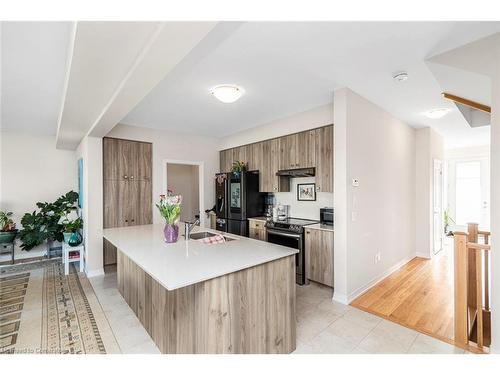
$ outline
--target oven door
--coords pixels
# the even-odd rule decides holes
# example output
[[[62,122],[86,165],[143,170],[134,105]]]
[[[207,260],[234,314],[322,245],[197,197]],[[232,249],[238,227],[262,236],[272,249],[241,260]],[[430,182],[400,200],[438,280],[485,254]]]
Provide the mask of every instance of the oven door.
[[[303,244],[303,238],[302,234],[289,233],[268,228],[266,232],[267,232],[267,242],[289,247],[300,251],[296,254],[296,280],[297,284],[302,285],[306,284],[305,273],[305,254]]]

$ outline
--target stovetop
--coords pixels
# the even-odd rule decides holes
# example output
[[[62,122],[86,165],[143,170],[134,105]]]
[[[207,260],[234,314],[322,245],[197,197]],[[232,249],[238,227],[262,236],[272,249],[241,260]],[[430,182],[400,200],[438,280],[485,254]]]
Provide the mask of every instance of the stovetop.
[[[319,221],[311,220],[307,219],[293,218],[286,218],[288,219],[275,221],[271,220],[266,222],[266,227],[281,230],[294,232],[299,233],[303,233],[303,226],[308,225],[319,223]]]

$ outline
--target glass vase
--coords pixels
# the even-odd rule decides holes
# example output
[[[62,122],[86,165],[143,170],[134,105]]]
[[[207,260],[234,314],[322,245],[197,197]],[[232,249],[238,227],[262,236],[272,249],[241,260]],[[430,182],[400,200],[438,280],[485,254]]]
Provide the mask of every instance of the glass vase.
[[[173,224],[166,224],[164,230],[164,234],[165,242],[168,243],[173,243],[177,242],[178,238],[179,228],[177,225]]]

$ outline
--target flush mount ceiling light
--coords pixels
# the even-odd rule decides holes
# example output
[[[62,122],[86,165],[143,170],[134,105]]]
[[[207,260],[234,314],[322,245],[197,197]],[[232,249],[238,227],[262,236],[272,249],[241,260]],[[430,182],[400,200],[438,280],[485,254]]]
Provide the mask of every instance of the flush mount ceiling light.
[[[408,73],[403,71],[395,74],[393,76],[394,81],[398,82],[402,82],[408,80]]]
[[[209,92],[214,96],[220,101],[224,103],[232,103],[237,101],[245,92],[243,88],[236,85],[230,84],[223,84],[213,87]]]
[[[431,119],[438,119],[443,117],[451,111],[451,109],[447,108],[439,108],[437,109],[433,109],[428,111],[424,113],[425,116]]]

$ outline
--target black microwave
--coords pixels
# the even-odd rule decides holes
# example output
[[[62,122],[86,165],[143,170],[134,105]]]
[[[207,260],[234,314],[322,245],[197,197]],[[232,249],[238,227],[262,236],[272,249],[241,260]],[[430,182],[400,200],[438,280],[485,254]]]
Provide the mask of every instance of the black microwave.
[[[326,208],[320,208],[320,222],[321,224],[333,226],[334,224],[334,209],[325,207]]]

